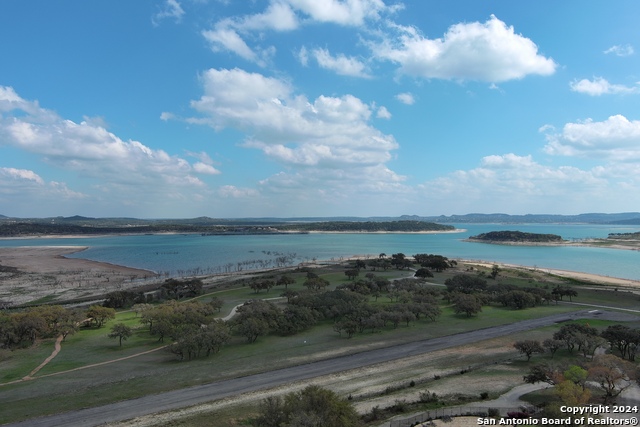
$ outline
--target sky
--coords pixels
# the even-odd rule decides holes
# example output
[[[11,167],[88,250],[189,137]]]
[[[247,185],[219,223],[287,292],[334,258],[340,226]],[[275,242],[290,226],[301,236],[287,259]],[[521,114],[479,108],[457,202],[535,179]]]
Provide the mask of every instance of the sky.
[[[0,215],[22,217],[72,216],[161,218],[445,215],[470,213],[549,214],[640,211],[640,3],[635,0],[604,1],[396,0],[5,0],[0,3]]]

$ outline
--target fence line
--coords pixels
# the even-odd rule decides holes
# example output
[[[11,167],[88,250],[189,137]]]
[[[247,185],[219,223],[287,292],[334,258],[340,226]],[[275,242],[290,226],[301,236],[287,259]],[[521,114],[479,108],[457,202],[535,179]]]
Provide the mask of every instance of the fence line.
[[[420,414],[407,418],[399,420],[390,420],[390,427],[410,427],[423,422],[446,417],[469,416],[487,416],[490,409],[499,411],[502,416],[506,415],[511,412],[521,412],[534,413],[538,410],[534,407],[483,407],[462,406],[458,407],[454,407],[440,408],[424,412]]]

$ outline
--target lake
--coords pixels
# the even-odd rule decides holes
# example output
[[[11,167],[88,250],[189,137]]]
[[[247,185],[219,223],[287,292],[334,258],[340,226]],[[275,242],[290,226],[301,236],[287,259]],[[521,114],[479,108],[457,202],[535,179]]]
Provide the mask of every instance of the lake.
[[[389,255],[399,252],[409,255],[420,253],[440,254],[453,259],[466,259],[515,264],[541,268],[550,268],[585,272],[640,281],[640,251],[582,247],[510,246],[463,242],[467,237],[488,231],[507,230],[557,234],[568,240],[578,240],[588,238],[604,238],[610,233],[637,232],[639,227],[602,225],[531,224],[464,224],[455,227],[467,230],[459,233],[427,234],[304,234],[270,235],[204,236],[194,234],[114,236],[82,238],[41,238],[0,240],[0,246],[86,246],[90,248],[71,256],[173,274],[207,274],[276,266],[278,261],[293,264],[313,260],[336,260],[354,255],[366,255],[376,258],[381,252]]]

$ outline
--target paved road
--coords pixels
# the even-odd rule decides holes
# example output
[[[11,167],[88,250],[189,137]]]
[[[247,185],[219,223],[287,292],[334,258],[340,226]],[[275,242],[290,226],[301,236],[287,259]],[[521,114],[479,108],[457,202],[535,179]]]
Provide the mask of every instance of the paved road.
[[[638,316],[622,313],[588,310],[571,313],[554,315],[538,319],[527,320],[511,324],[443,337],[388,347],[267,372],[234,379],[211,383],[96,407],[34,419],[8,425],[12,427],[97,426],[105,423],[125,420],[162,411],[172,410],[212,401],[248,392],[276,387],[290,382],[304,380],[374,364],[403,358],[533,329],[576,318],[599,318],[617,321],[640,320]]]

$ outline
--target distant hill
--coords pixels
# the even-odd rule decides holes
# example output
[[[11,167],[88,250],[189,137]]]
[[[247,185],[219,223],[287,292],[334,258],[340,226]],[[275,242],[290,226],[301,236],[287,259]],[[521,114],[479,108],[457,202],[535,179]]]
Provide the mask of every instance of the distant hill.
[[[404,220],[402,221],[331,221],[291,224],[275,226],[280,230],[287,231],[313,231],[336,232],[413,232],[436,231],[453,231],[455,227],[448,225],[443,225],[430,222]]]
[[[498,213],[488,214],[474,213],[462,215],[419,217],[423,220],[441,223],[493,223],[512,224],[535,223],[550,223],[577,224],[581,223],[600,224],[640,224],[640,212],[630,212],[628,213],[589,213],[573,215],[537,214],[513,215]],[[416,219],[416,217],[407,217],[407,219]]]
[[[600,224],[623,225],[640,225],[640,212],[629,212],[627,213],[588,213],[573,215],[539,214],[513,215],[501,213],[473,213],[461,215],[420,216],[416,215],[403,215],[398,217],[384,216],[360,217],[347,216],[325,217],[292,217],[286,218],[266,217],[244,218],[213,218],[205,216],[195,218],[175,219],[146,219],[121,217],[113,218],[94,218],[77,215],[66,217],[30,218],[17,218],[0,215],[0,223],[15,222],[38,224],[61,224],[100,227],[164,226],[169,225],[198,226],[267,226],[288,223],[292,224],[330,222],[374,222],[413,221],[430,222],[442,224],[492,224],[524,224],[528,223],[543,224]]]

